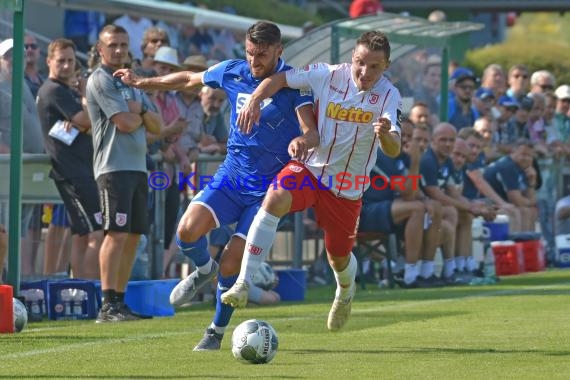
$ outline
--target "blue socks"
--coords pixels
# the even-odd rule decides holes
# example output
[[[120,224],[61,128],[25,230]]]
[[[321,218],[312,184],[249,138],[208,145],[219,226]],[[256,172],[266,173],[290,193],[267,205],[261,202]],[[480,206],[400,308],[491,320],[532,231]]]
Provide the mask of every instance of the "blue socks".
[[[208,249],[208,244],[207,240],[205,236],[200,237],[196,242],[185,242],[180,240],[178,233],[176,233],[176,242],[182,253],[193,261],[197,267],[205,266],[210,260],[210,255]]]
[[[221,302],[221,295],[231,288],[235,283],[239,275],[235,275],[224,277],[218,272],[218,284],[216,292],[216,309],[215,314],[213,319],[213,323],[216,327],[226,329],[224,328],[228,325],[234,310],[234,308]]]

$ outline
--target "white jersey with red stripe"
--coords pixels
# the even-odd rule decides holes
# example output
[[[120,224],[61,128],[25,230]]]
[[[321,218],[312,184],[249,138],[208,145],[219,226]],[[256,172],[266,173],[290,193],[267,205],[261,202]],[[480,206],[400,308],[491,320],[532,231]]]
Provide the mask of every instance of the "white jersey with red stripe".
[[[382,117],[389,119],[392,125],[391,130],[400,133],[401,99],[399,92],[386,77],[382,77],[370,90],[362,91],[358,89],[351,75],[351,65],[347,63],[336,65],[320,63],[286,71],[287,86],[294,88],[311,88],[313,92],[318,129],[320,136],[320,145],[313,149],[305,165],[325,187],[330,189],[336,196],[351,199],[359,199],[369,185],[366,179],[375,163],[377,155],[378,141],[372,123]]]

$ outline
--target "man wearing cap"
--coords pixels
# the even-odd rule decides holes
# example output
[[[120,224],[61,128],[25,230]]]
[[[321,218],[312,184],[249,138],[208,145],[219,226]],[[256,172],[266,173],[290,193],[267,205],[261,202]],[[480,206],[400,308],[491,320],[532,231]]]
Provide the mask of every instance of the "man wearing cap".
[[[473,102],[476,112],[476,118],[485,117],[495,119],[495,116],[492,111],[493,107],[495,104],[495,96],[492,90],[484,87],[480,87],[476,92]]]
[[[281,33],[276,24],[260,20],[248,29],[246,36],[246,60],[230,60],[224,61],[202,72],[187,71],[154,78],[139,78],[130,70],[119,70],[114,74],[126,83],[142,89],[173,89],[180,90],[201,85],[224,89],[231,107],[230,128],[227,156],[215,175],[212,182],[195,196],[181,219],[176,236],[177,242],[183,253],[193,260],[197,267],[195,271],[177,285],[171,294],[170,301],[175,305],[187,304],[194,296],[199,288],[210,282],[217,275],[218,279],[216,313],[203,338],[193,350],[199,351],[208,350],[219,350],[224,333],[233,312],[233,307],[222,303],[221,297],[236,281],[245,247],[245,238],[264,197],[269,183],[262,178],[273,178],[292,157],[305,161],[308,155],[308,150],[318,145],[319,139],[315,123],[311,93],[288,89],[281,90],[268,102],[264,102],[261,120],[255,133],[245,135],[240,131],[236,123],[240,110],[262,79],[274,73],[290,69],[280,57],[282,52]],[[236,232],[224,250],[219,266],[209,255],[206,234],[216,227],[230,224],[237,222]],[[231,185],[249,177],[248,186],[231,189]]]
[[[450,78],[453,82],[453,89],[454,97],[450,96],[448,112],[448,121],[458,130],[464,127],[469,127],[473,125],[477,117],[477,111],[473,104],[472,99],[476,86],[477,78],[471,70],[463,67],[458,67],[453,73]]]
[[[554,119],[554,123],[555,129],[561,141],[565,144],[569,142],[570,134],[570,119],[569,115],[570,109],[570,86],[566,84],[560,86],[556,89],[555,94],[557,99],[556,104]]]
[[[12,81],[13,63],[12,59],[13,47],[13,39],[6,39],[0,43],[0,153],[10,153],[12,121]],[[22,112],[23,130],[22,134],[23,138],[23,153],[44,153],[44,147],[40,121],[34,97],[30,89],[27,85],[23,85],[22,90]],[[33,205],[22,205],[21,231],[23,236],[27,233],[34,209]],[[34,258],[33,254],[26,254],[22,259],[22,274],[33,274],[33,262]]]

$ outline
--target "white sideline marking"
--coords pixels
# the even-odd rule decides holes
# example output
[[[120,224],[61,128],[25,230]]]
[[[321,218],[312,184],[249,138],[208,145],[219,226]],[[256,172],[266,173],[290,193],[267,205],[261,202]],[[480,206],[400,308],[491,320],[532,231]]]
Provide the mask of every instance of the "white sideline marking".
[[[424,305],[432,305],[451,302],[473,298],[477,298],[524,294],[536,290],[542,290],[570,285],[570,282],[562,282],[549,285],[543,285],[531,286],[515,289],[507,290],[487,291],[458,297],[450,298],[421,301],[416,300],[404,303],[399,303],[391,305],[383,305],[373,308],[367,308],[361,311],[353,308],[352,314],[362,314],[377,311],[395,310],[408,308],[413,306]],[[139,335],[109,339],[100,339],[96,341],[72,344],[50,348],[7,354],[2,356],[2,360],[11,359],[16,359],[33,356],[63,352],[87,347],[113,343],[123,343],[126,341],[135,341],[152,338],[162,338],[172,336],[184,335],[194,333],[193,329],[184,331],[157,333]],[[323,315],[317,314],[317,315],[298,317],[274,318],[274,320],[287,321],[323,318]],[[69,327],[69,325],[64,327],[54,327],[33,329],[34,332],[39,331],[61,329]],[[201,331],[203,329],[195,329]]]

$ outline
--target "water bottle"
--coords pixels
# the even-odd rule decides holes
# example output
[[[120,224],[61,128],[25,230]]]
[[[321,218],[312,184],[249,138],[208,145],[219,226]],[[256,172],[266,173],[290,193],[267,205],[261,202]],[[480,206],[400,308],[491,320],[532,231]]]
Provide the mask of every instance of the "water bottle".
[[[73,313],[74,317],[82,317],[84,313],[83,314],[83,309],[82,304],[85,298],[86,294],[86,292],[80,289],[74,289],[73,292],[72,296],[73,300]]]
[[[63,289],[61,292],[61,300],[63,304],[64,308],[63,310],[64,318],[67,319],[71,319],[72,317],[72,309],[71,305],[72,299],[72,289]]]
[[[487,248],[485,256],[484,265],[484,276],[486,280],[490,283],[495,283],[497,279],[496,275],[495,260],[494,254],[491,246],[487,244]]]

